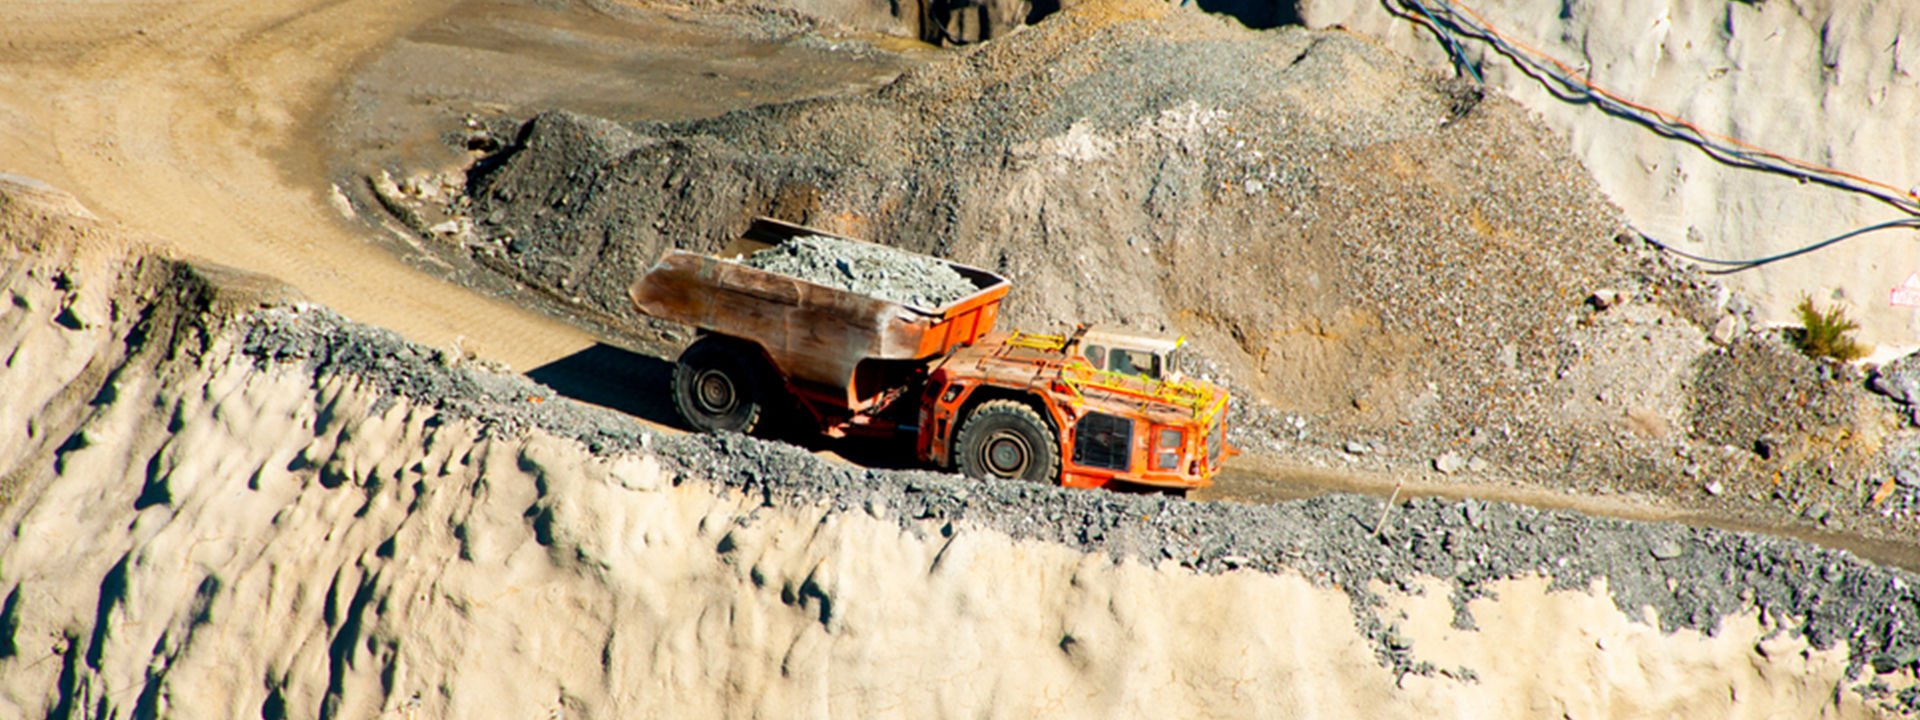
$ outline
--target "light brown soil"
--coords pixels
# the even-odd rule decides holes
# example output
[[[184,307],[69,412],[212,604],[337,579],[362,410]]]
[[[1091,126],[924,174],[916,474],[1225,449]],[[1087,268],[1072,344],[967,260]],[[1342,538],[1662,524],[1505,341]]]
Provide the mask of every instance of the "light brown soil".
[[[590,346],[591,339],[579,330],[421,274],[365,240],[366,232],[331,209],[320,150],[313,140],[331,95],[356,61],[455,6],[445,0],[396,3],[379,0],[210,0],[190,3],[148,2],[111,3],[15,2],[0,8],[0,151],[5,171],[37,177],[71,192],[102,217],[163,238],[175,251],[285,279],[314,300],[361,321],[392,328],[417,341],[441,347],[456,345],[520,369],[532,367]]]

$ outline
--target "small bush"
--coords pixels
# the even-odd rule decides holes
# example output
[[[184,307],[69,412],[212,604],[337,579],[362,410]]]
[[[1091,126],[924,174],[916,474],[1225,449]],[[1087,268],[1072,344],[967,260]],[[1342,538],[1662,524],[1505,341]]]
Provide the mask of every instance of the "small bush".
[[[1857,322],[1847,318],[1840,307],[1834,306],[1823,313],[1816,309],[1810,297],[1803,296],[1796,310],[1804,329],[1794,338],[1800,350],[1808,356],[1816,358],[1829,358],[1844,362],[1858,359],[1867,355],[1867,349],[1858,343],[1849,333],[1859,328]]]

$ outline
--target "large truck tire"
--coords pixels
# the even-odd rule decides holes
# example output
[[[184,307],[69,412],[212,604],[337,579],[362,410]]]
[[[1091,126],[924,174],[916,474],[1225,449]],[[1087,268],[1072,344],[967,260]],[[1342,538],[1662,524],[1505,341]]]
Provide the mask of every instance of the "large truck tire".
[[[1030,406],[1013,400],[994,400],[980,404],[965,421],[958,438],[958,465],[963,474],[978,478],[992,477],[1050,484],[1058,483],[1059,443],[1051,429]]]
[[[750,434],[758,427],[765,411],[765,393],[760,384],[766,381],[755,372],[756,365],[734,345],[709,336],[694,343],[679,356],[673,371],[673,388],[676,407],[690,427],[700,432],[730,431]]]

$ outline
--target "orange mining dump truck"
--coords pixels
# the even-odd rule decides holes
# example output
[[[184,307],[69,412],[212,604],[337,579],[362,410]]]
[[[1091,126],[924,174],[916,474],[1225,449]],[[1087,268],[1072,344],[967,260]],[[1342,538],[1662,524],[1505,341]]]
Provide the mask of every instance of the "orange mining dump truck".
[[[1084,328],[1064,336],[993,332],[999,305],[1011,287],[1005,278],[984,270],[885,248],[906,258],[949,268],[973,287],[970,293],[935,307],[920,307],[764,270],[741,261],[754,253],[805,238],[862,241],[763,218],[718,256],[672,251],[630,289],[634,304],[649,315],[697,328],[701,336],[679,356],[672,376],[676,407],[695,430],[752,432],[796,421],[831,436],[913,437],[921,461],[976,477],[987,476],[1095,488],[1117,483],[1181,492],[1210,485],[1226,453],[1224,427],[1228,393],[1212,384],[1180,378],[1174,368],[1179,339]]]

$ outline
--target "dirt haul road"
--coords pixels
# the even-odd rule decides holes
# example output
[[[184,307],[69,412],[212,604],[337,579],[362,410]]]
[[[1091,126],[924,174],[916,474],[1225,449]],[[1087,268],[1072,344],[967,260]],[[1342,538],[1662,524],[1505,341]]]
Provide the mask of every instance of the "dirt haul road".
[[[0,155],[6,172],[34,176],[73,193],[98,215],[165,239],[176,251],[284,279],[313,299],[357,320],[394,329],[412,340],[440,348],[454,345],[523,370],[588,347],[592,340],[576,329],[416,272],[365,240],[366,231],[349,224],[331,206],[316,138],[330,95],[357,61],[457,4],[443,0],[397,3],[378,0],[210,0],[199,2],[62,2],[23,0],[0,5]]]

